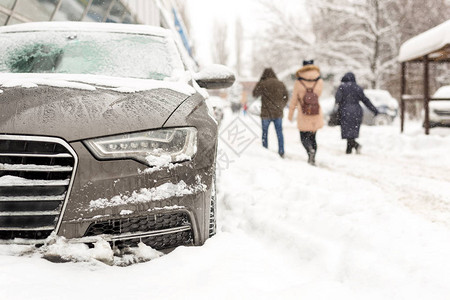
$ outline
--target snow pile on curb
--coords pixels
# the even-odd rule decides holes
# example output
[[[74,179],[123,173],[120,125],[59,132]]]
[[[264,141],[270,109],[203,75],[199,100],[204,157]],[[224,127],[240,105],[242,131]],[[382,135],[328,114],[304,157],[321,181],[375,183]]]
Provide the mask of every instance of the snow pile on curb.
[[[261,247],[278,255],[286,261],[285,278],[295,278],[293,285],[271,282],[286,288],[295,286],[298,293],[295,297],[291,295],[288,299],[422,299],[426,298],[445,299],[450,290],[446,281],[450,276],[450,260],[447,254],[450,250],[450,209],[450,163],[447,153],[450,146],[450,135],[436,136],[425,136],[422,132],[400,135],[397,127],[388,126],[376,127],[363,126],[360,141],[363,146],[363,155],[345,155],[345,141],[341,141],[339,129],[326,127],[318,133],[318,144],[317,167],[309,166],[306,162],[307,156],[298,138],[298,129],[289,123],[284,125],[286,159],[278,158],[276,136],[269,128],[269,150],[263,149],[258,140],[248,147],[243,154],[224,171],[218,182],[219,192],[219,231],[232,235],[242,233],[261,241]],[[248,120],[247,125],[257,133],[261,131]]]
[[[164,254],[140,242],[137,247],[131,247],[113,251],[109,243],[100,238],[94,243],[93,248],[89,248],[88,245],[81,243],[72,243],[62,237],[53,234],[47,238],[44,245],[38,248],[34,246],[16,245],[7,245],[9,246],[0,245],[0,254],[20,256],[41,257],[49,261],[57,263],[75,262],[79,263],[81,262],[99,266],[105,264],[111,266],[128,266],[137,263],[146,262],[155,259],[164,255]]]
[[[94,244],[94,248],[89,248],[86,244],[78,243],[69,243],[65,238],[53,236],[53,239],[48,239],[46,244],[38,249],[37,251],[46,259],[53,262],[92,262],[95,260],[110,265],[112,265],[114,261],[114,254],[108,242],[100,239]]]

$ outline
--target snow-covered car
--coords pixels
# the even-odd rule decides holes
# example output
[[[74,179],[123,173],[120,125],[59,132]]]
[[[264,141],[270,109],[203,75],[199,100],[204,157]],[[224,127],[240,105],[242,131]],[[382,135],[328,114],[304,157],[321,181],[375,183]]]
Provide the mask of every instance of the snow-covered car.
[[[388,90],[374,89],[365,89],[364,93],[378,110],[379,114],[376,116],[362,104],[364,113],[363,118],[363,124],[370,125],[388,125],[392,123],[395,118],[398,114],[398,101],[394,98],[391,95]]]
[[[376,117],[364,104],[360,104],[363,109],[363,124],[370,125],[388,125],[392,123],[395,118],[398,114],[398,101],[394,98],[391,95],[387,90],[375,89],[365,89],[364,93],[378,110],[380,112]],[[324,113],[324,117],[329,126],[335,126],[337,122],[336,118],[337,110],[334,106],[334,98],[326,98],[323,102],[321,101],[322,108]]]
[[[337,124],[334,124],[330,123],[330,119],[334,117],[335,116],[335,112],[333,112],[333,111],[335,104],[335,98],[333,97],[322,97],[320,98],[319,99],[319,103],[323,112],[324,122],[330,126],[334,126]]]
[[[215,168],[218,126],[208,112],[203,88],[226,88],[234,83],[234,74],[224,67],[206,71],[206,78],[188,69],[186,60],[170,30],[148,26],[98,23],[44,22],[0,27],[0,242],[40,243],[47,238],[61,236],[76,242],[93,243],[101,238],[118,248],[142,242],[156,249],[167,249],[182,245],[200,245],[215,232]]]
[[[434,127],[439,126],[450,126],[450,100],[438,100],[436,101],[432,101],[429,103],[430,119],[430,126]],[[450,99],[450,85],[440,87],[433,95],[432,98],[437,99]]]

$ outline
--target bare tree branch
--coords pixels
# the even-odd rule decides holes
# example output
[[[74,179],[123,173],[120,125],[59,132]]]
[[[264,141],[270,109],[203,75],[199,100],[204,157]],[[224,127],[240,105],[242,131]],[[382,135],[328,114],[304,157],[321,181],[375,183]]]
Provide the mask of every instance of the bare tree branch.
[[[215,63],[226,65],[228,63],[229,53],[229,49],[227,44],[228,28],[227,24],[219,21],[215,21],[213,25],[212,48],[212,56]]]

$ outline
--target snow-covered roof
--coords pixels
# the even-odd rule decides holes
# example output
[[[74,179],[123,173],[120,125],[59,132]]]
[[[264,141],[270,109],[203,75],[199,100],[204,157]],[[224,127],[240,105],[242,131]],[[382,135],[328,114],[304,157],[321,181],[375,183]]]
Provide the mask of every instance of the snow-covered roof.
[[[415,59],[442,49],[447,45],[450,45],[450,20],[447,21],[410,39],[404,43],[402,45],[399,52],[399,61],[402,62],[410,61]]]
[[[145,25],[127,24],[109,23],[91,22],[31,22],[22,24],[3,26],[0,27],[0,33],[24,32],[35,31],[85,31],[108,32],[132,33],[145,34],[157,36],[171,36],[172,34],[170,30],[159,27]]]

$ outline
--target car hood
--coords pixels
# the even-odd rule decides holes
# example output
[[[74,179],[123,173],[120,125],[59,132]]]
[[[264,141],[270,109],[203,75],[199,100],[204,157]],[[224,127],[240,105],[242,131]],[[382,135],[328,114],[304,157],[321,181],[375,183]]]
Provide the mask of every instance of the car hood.
[[[167,120],[176,109],[189,95],[163,88],[132,93],[122,93],[105,89],[82,90],[44,86],[28,88],[21,87],[7,88],[2,87],[3,91],[0,95],[0,134],[15,134],[53,136],[60,137],[70,142],[90,138],[151,129],[162,127]]]

